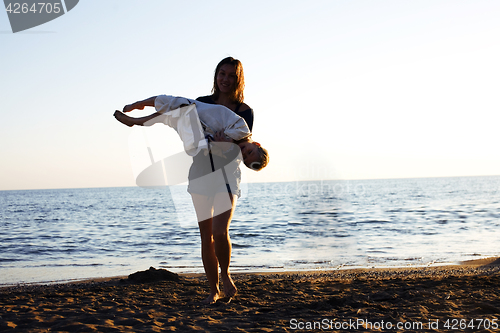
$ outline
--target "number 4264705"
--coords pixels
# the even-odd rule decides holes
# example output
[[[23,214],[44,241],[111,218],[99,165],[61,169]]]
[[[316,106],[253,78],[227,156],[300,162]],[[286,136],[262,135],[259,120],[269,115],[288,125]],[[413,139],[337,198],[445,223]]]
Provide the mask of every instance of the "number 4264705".
[[[32,14],[39,13],[45,13],[49,14],[53,13],[57,14],[61,12],[62,8],[61,7],[61,3],[57,2],[55,3],[33,3],[31,6],[27,3],[9,3],[7,7],[6,6],[6,11],[10,14],[21,14],[34,13]]]
[[[470,320],[462,319],[449,319],[444,323],[444,327],[449,330],[462,330],[467,328],[474,329],[491,329],[491,328],[495,330],[499,328],[499,324],[497,323],[497,319],[474,319]]]

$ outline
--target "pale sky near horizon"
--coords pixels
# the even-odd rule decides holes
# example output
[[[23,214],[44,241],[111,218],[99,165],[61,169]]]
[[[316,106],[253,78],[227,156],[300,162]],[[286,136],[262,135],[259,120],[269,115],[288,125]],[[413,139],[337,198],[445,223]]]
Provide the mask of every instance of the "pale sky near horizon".
[[[0,190],[126,186],[135,186],[127,142],[132,129],[117,123],[111,114],[125,105],[154,95],[165,94],[194,98],[210,93],[215,66],[223,57],[232,56],[243,61],[246,81],[245,100],[255,111],[254,138],[268,148],[271,158],[269,167],[258,173],[247,171],[248,180],[260,182],[318,179],[360,179],[500,175],[500,156],[498,152],[500,113],[500,2],[483,0],[363,1],[358,0],[326,1],[148,1],[82,1],[73,10],[55,20],[23,32],[12,34],[6,11],[0,9]]]

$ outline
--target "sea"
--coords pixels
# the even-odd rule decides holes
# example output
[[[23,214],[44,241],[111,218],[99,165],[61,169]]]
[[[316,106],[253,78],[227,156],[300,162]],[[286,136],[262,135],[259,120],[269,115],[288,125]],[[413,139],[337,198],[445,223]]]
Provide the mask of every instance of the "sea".
[[[232,248],[231,272],[291,271],[325,269],[330,270],[366,267],[400,267],[456,264],[462,261],[500,256],[500,176],[476,177],[363,180],[326,180],[244,184],[230,228]],[[39,190],[0,191],[0,286],[23,284],[47,284],[103,277],[125,276],[150,267],[163,268],[178,273],[203,273],[200,251],[200,237],[195,213],[189,196],[182,185],[151,189],[136,187]]]

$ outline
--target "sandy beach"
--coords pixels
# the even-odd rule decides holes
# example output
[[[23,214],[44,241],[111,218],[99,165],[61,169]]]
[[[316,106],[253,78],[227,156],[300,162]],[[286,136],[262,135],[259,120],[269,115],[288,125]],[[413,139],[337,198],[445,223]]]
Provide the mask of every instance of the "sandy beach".
[[[138,332],[185,331],[267,332],[324,331],[405,331],[409,332],[440,331],[500,332],[500,259],[493,258],[467,262],[461,265],[415,268],[367,269],[303,272],[233,274],[239,292],[232,300],[223,299],[213,305],[204,305],[200,302],[207,296],[207,284],[203,275],[176,275],[167,271],[150,269],[131,276],[54,285],[22,285],[0,289],[0,332]]]

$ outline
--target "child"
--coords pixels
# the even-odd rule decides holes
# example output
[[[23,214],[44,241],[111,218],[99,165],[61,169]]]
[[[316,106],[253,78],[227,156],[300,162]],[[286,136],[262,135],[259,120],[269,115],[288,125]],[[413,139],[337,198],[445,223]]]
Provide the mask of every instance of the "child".
[[[203,150],[208,148],[213,153],[220,154],[228,151],[233,145],[218,144],[218,149],[214,149],[213,145],[209,145],[211,141],[222,142],[234,142],[240,149],[245,165],[254,170],[259,171],[267,165],[269,159],[267,150],[261,147],[259,143],[252,140],[250,131],[244,120],[229,109],[221,105],[204,103],[180,97],[160,95],[125,106],[122,112],[129,112],[135,109],[142,109],[146,106],[154,106],[157,112],[145,117],[137,118],[130,117],[119,111],[115,111],[114,115],[117,120],[128,126],[150,126],[159,122],[166,124],[176,129],[183,142],[186,153],[192,156],[196,156]]]

